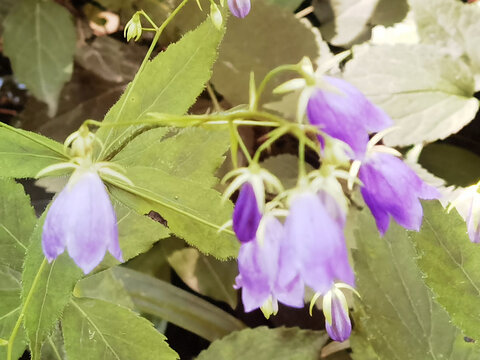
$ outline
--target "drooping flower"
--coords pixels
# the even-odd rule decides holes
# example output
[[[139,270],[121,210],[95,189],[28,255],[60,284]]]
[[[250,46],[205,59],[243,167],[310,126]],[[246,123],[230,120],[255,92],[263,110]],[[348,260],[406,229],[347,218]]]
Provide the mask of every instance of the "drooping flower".
[[[303,192],[295,196],[291,203],[289,214],[285,223],[285,227],[292,261],[296,261],[300,274],[305,284],[321,294],[326,293],[336,280],[341,281],[350,285],[354,286],[354,275],[348,260],[348,255],[343,232],[344,218],[330,214],[318,195],[310,192]]]
[[[343,342],[349,338],[352,330],[351,321],[349,317],[349,311],[347,302],[344,294],[337,287],[333,286],[325,295],[323,301],[323,310],[325,317],[325,323],[326,329],[331,338],[336,341]]]
[[[369,133],[378,132],[392,125],[392,120],[379,108],[371,103],[359,90],[349,83],[341,79],[327,76],[323,79],[333,87],[332,91],[321,89],[316,89],[310,97],[307,106],[307,114],[310,123],[319,127],[325,133],[348,144],[353,151],[352,157],[357,158],[362,157],[366,150],[369,139]],[[319,139],[323,144],[323,140],[320,135]]]
[[[94,171],[79,169],[74,174],[67,185],[54,200],[47,214],[43,228],[42,239],[43,252],[50,263],[67,249],[70,256],[75,262],[86,274],[92,271],[102,260],[107,250],[118,260],[122,261],[122,253],[119,245],[116,215],[104,185],[98,174]]]
[[[243,18],[247,16],[249,14],[251,7],[251,1],[249,0],[228,0],[228,4],[229,8],[233,15],[239,18]]]
[[[267,215],[264,219],[264,236],[242,244],[239,253],[238,260],[239,274],[236,279],[236,288],[242,288],[242,299],[246,313],[270,303],[274,314],[278,308],[277,300],[287,305],[295,307],[303,307],[304,285],[291,263],[290,253],[285,252],[286,241],[284,228],[280,221],[273,216]]]
[[[248,242],[254,239],[262,216],[258,206],[258,204],[253,187],[250,183],[246,182],[242,186],[237,200],[235,206],[233,214],[233,229],[239,240],[243,243]]]
[[[391,216],[402,226],[407,229],[419,231],[421,225],[423,214],[423,210],[419,199],[437,199],[440,195],[435,188],[423,182],[413,170],[409,167],[400,159],[387,153],[373,152],[366,157],[361,166],[359,172],[359,178],[362,182],[361,192],[366,204],[368,205],[376,221],[377,227],[382,235],[386,232],[389,226]]]

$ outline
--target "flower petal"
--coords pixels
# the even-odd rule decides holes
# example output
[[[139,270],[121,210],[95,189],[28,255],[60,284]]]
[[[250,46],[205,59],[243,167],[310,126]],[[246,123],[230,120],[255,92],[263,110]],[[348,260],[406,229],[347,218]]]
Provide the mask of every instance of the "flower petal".
[[[250,183],[246,182],[242,187],[236,202],[233,214],[233,229],[239,240],[243,243],[251,241],[255,238],[256,234],[261,218],[261,214],[258,206],[253,187]]]
[[[350,319],[347,312],[344,308],[339,298],[335,294],[333,290],[331,300],[331,307],[332,325],[327,320],[325,323],[327,332],[333,340],[341,342],[347,340],[350,336],[352,328]]]
[[[250,0],[228,0],[228,5],[233,15],[239,18],[243,18],[247,16],[249,13],[251,8],[251,4]]]

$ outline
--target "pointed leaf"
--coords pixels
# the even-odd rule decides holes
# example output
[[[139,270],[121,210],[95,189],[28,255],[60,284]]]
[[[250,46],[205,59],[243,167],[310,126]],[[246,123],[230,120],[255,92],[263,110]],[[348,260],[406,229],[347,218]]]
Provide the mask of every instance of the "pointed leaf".
[[[139,122],[146,117],[149,112],[158,112],[174,114],[184,114],[195,101],[202,91],[211,74],[211,68],[217,56],[217,48],[223,37],[224,29],[218,30],[209,18],[204,23],[194,30],[186,34],[178,43],[170,45],[165,52],[160,53],[156,58],[148,62],[142,72],[137,74],[136,78],[131,82],[118,102],[113,106],[104,119],[104,123],[129,122]],[[100,128],[97,135],[105,145],[99,157],[109,159],[120,149],[124,141],[132,135],[138,127],[115,126],[111,127]]]
[[[4,23],[4,52],[10,59],[13,68],[14,74],[20,82],[24,83],[34,96],[48,104],[51,117],[56,113],[58,97],[64,83],[69,80],[72,72],[76,40],[75,29],[69,13],[66,9],[52,1],[28,0],[23,0],[18,2],[9,14]]]
[[[328,339],[328,336],[324,332],[307,330],[303,330],[296,328],[283,328],[269,329],[266,327],[258,327],[254,329],[248,329],[232,333],[228,336],[212,343],[208,349],[201,352],[197,360],[233,359],[238,360],[246,360],[250,359],[263,360],[268,360],[272,359],[281,360],[315,360],[320,358],[320,351]]]
[[[79,298],[71,300],[65,311],[62,326],[68,358],[72,360],[93,360],[102,359],[106,360],[135,359],[148,359],[169,360],[178,359],[178,355],[165,342],[166,338],[155,329],[150,322],[127,309],[115,304],[96,299]]]

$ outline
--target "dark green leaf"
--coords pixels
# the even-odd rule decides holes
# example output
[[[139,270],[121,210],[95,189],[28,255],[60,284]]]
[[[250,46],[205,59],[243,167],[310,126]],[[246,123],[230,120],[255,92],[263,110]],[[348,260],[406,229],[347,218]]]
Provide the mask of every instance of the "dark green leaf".
[[[471,359],[479,359],[480,350],[476,344],[465,342],[461,331],[453,325],[447,313],[433,298],[433,294],[424,282],[422,273],[415,263],[416,252],[406,230],[392,222],[388,231],[384,237],[380,237],[372,217],[364,210],[358,217],[356,236],[357,249],[354,253],[355,267],[357,278],[357,289],[362,297],[359,303],[360,309],[355,311],[356,327],[356,336],[362,339],[352,341],[355,359],[365,359],[364,354],[372,349],[379,359],[400,360],[409,360],[448,359],[452,360]],[[424,202],[425,210],[433,205]],[[444,284],[448,283],[444,277]]]
[[[130,360],[150,359],[167,360],[178,359],[178,355],[165,342],[166,338],[161,334],[145,319],[138,316],[130,310],[111,303],[95,299],[79,298],[71,300],[65,311],[62,326],[68,358],[72,360],[95,360],[100,359],[109,360],[132,359]]]
[[[466,225],[462,218],[454,211],[448,214],[438,202],[424,203],[424,217],[422,229],[419,233],[413,233],[409,234],[417,250],[418,256],[416,260],[420,269],[425,275],[425,282],[432,290],[438,303],[442,305],[448,312],[453,323],[463,330],[466,336],[476,339],[480,339],[480,331],[478,324],[480,317],[480,249],[477,244],[471,243],[466,232]]]
[[[118,267],[113,269],[115,275],[122,280],[136,307],[143,312],[159,317],[196,334],[210,341],[220,338],[234,331],[243,329],[246,326],[241,322],[227,313],[202,299],[161,280],[124,267]]]
[[[316,360],[320,358],[320,351],[328,339],[328,337],[324,332],[307,330],[303,330],[296,328],[283,328],[269,329],[265,327],[258,327],[254,329],[247,329],[233,333],[223,339],[213,342],[208,349],[201,352],[197,360],[209,360],[224,359],[247,360],[253,359],[260,360],[268,360],[272,359],[281,360]]]
[[[58,97],[64,83],[69,80],[72,72],[76,40],[75,28],[68,11],[53,1],[23,0],[18,2],[10,12],[4,23],[4,52],[10,59],[15,75],[20,82],[24,83],[34,96],[48,104],[50,116],[56,114]]]

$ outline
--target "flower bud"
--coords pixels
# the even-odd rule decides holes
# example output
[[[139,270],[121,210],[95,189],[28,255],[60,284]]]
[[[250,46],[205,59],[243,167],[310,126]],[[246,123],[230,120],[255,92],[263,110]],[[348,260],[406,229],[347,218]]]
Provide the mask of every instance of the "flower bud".
[[[250,0],[228,0],[228,4],[231,12],[235,16],[239,18],[243,18],[247,16],[250,11],[251,7],[251,3]]]
[[[142,26],[140,18],[140,13],[136,12],[129,21],[126,25],[124,31],[124,35],[129,42],[133,37],[134,41],[138,41],[140,38],[142,34]]]

